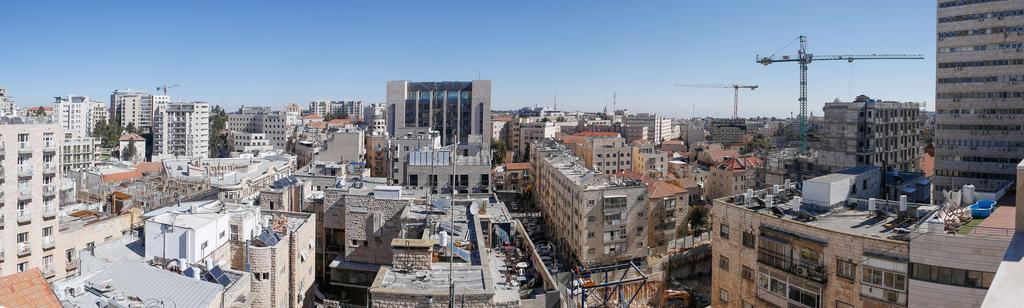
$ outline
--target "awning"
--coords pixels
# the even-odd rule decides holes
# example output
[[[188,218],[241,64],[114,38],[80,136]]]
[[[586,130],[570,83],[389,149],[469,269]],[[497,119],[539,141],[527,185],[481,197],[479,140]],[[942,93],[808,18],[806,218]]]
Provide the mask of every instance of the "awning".
[[[339,255],[329,264],[329,268],[343,269],[361,271],[371,272],[375,272],[380,269],[380,265],[373,264],[352,262],[344,260],[344,255]]]

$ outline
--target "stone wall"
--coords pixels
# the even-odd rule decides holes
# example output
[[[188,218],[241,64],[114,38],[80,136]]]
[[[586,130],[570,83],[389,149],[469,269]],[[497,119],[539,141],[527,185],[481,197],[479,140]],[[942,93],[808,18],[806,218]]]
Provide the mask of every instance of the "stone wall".
[[[447,292],[429,292],[425,291],[416,293],[376,292],[371,291],[371,307],[392,308],[441,308],[448,307],[448,299],[449,297]],[[497,303],[493,302],[493,294],[478,294],[466,293],[456,290],[456,295],[455,302],[457,307],[505,308],[519,307],[519,300],[506,303]]]
[[[406,271],[429,270],[432,260],[432,254],[431,247],[410,247],[395,247],[393,250],[393,269],[396,271]]]
[[[400,216],[404,208],[411,204],[411,200],[398,200],[376,199],[372,196],[346,195],[344,199],[345,209],[345,231],[346,243],[345,256],[347,261],[376,264],[390,264],[392,260],[391,240],[398,237],[401,231]],[[378,224],[378,229],[374,230],[375,220]]]

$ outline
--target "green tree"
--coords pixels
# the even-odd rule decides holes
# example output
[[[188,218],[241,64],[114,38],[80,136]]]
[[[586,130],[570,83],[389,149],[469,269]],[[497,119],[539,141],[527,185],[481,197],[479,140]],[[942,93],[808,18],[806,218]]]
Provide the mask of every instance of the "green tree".
[[[121,152],[120,157],[121,155],[121,160],[125,161],[129,161],[133,159],[136,154],[135,142],[137,142],[133,139],[128,143],[126,148]]]
[[[753,139],[745,144],[740,150],[740,154],[748,154],[757,151],[769,151],[772,147],[768,140],[764,136],[756,135]]]
[[[504,163],[504,156],[507,150],[504,140],[492,140],[491,146],[492,152],[492,166],[500,165]]]
[[[228,157],[229,151],[227,136],[226,123],[228,117],[226,112],[219,106],[214,106],[211,110],[210,123],[209,121],[210,130],[209,142],[210,156],[213,157]]]
[[[688,224],[692,234],[699,234],[706,230],[710,229],[710,213],[707,207],[699,205],[697,206],[691,206],[686,218]]]
[[[119,138],[124,134],[124,130],[118,123],[113,123],[97,122],[93,130],[92,136],[101,140],[101,147],[108,148],[115,148],[118,146]]]

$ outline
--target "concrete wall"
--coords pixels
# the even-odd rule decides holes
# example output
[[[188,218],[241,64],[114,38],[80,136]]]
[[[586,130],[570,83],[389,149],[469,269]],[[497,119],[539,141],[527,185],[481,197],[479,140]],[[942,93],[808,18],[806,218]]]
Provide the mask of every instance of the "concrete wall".
[[[961,269],[988,272],[996,272],[1003,257],[1004,252],[1009,245],[1009,239],[979,238],[927,233],[913,238],[910,244],[910,259],[912,263],[917,263]],[[980,306],[986,294],[987,289],[982,289],[947,285],[911,279],[908,305],[912,307],[941,306],[975,307]]]

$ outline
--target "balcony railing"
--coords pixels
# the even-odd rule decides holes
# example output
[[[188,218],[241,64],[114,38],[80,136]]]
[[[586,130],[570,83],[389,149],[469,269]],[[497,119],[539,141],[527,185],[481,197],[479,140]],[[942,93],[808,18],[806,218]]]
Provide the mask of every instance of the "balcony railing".
[[[19,187],[18,192],[18,198],[22,200],[31,199],[32,197],[32,193],[31,188],[27,187]]]
[[[73,271],[77,269],[81,261],[77,259],[73,259],[66,262],[66,268],[65,266],[66,271]]]
[[[57,142],[53,141],[45,141],[44,144],[43,150],[46,152],[54,152],[58,149]]]
[[[45,205],[43,208],[43,217],[46,218],[52,218],[56,216],[57,212],[56,206],[50,205]]]
[[[802,277],[824,283],[827,279],[825,266],[798,258],[790,257],[763,249],[759,249],[757,259],[759,263],[774,267]]]
[[[44,278],[48,278],[56,276],[55,275],[55,267],[51,264],[47,264],[43,266],[42,271]]]
[[[44,169],[43,167],[44,174],[55,174],[58,168],[57,167],[57,163],[55,162],[48,162],[44,163]]]
[[[21,177],[29,177],[32,175],[33,169],[29,166],[18,166],[18,176]]]
[[[47,196],[51,196],[56,194],[57,190],[57,188],[55,184],[44,184],[43,189],[43,194]]]
[[[31,145],[29,142],[19,142],[19,148],[18,146],[19,153],[31,153],[32,150]]]
[[[42,239],[42,247],[44,250],[49,249],[51,249],[55,247],[55,239],[51,236],[44,236]]]
[[[30,222],[32,218],[30,212],[26,210],[20,210],[17,215],[17,219],[18,223],[23,223]]]
[[[23,242],[19,242],[18,245],[18,257],[28,255],[31,253],[31,244],[27,241]]]

